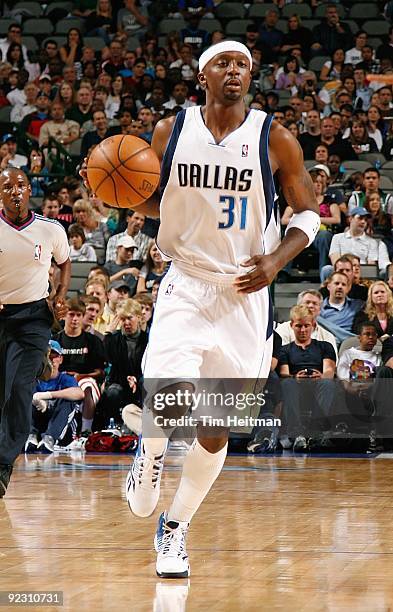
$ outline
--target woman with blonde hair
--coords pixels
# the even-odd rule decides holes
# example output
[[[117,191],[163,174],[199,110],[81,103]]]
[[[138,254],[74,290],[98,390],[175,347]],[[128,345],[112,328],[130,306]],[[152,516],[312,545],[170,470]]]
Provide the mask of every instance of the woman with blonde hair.
[[[162,259],[161,254],[154,240],[151,240],[148,249],[148,254],[146,259],[146,263],[142,268],[138,280],[137,289],[137,293],[146,291],[151,292],[153,285],[156,280],[161,280],[166,273],[168,268],[168,263]]]
[[[76,222],[81,225],[85,233],[87,243],[96,248],[105,248],[107,242],[109,238],[109,231],[105,222],[99,221],[90,203],[87,200],[79,199],[75,201],[73,208],[73,215]]]
[[[371,284],[368,291],[368,296],[366,304],[363,310],[359,311],[355,317],[352,329],[353,333],[358,333],[361,323],[368,321],[373,322],[377,330],[378,336],[380,338],[385,336],[389,336],[393,334],[393,294],[386,282],[378,280]]]

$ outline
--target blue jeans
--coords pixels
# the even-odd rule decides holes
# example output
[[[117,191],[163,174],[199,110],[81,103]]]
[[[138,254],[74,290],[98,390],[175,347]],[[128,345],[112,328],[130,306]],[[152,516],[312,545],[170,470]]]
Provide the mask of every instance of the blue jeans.
[[[329,264],[329,254],[330,246],[332,239],[333,235],[331,231],[325,230],[320,230],[315,238],[313,242],[313,246],[318,250],[319,256],[319,268],[320,274],[323,267]]]

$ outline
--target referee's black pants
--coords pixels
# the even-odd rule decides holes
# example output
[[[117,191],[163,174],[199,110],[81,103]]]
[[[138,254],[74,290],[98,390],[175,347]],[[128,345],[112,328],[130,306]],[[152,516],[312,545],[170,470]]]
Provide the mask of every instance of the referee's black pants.
[[[43,358],[48,346],[52,317],[45,299],[37,301],[18,305],[5,305],[0,312],[0,464],[12,465],[21,451],[30,432],[32,417],[32,395],[36,377],[40,370]]]

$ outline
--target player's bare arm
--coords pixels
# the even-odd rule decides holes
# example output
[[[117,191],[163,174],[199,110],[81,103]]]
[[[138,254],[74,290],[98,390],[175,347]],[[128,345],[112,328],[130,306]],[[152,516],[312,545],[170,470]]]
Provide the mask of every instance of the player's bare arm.
[[[310,176],[304,167],[303,153],[299,144],[287,130],[277,123],[273,122],[270,135],[269,145],[269,154],[273,173],[277,174],[286,199],[295,214],[309,211],[319,216],[319,209]],[[293,227],[289,224],[286,234],[278,248],[270,255],[257,255],[242,264],[246,267],[255,266],[253,271],[236,279],[235,285],[239,293],[251,293],[271,284],[278,272],[309,244],[310,237],[300,227]],[[317,216],[313,222],[317,224]],[[317,229],[316,224],[314,229],[316,234]]]

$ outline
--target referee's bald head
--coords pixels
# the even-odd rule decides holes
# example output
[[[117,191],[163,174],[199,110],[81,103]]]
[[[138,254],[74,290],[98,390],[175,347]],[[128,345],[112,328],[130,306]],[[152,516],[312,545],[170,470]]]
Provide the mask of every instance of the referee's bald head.
[[[21,176],[28,182],[29,182],[27,176],[24,171],[19,168],[18,168],[11,166],[7,166],[7,167],[0,171],[0,178],[4,176],[11,177]]]

